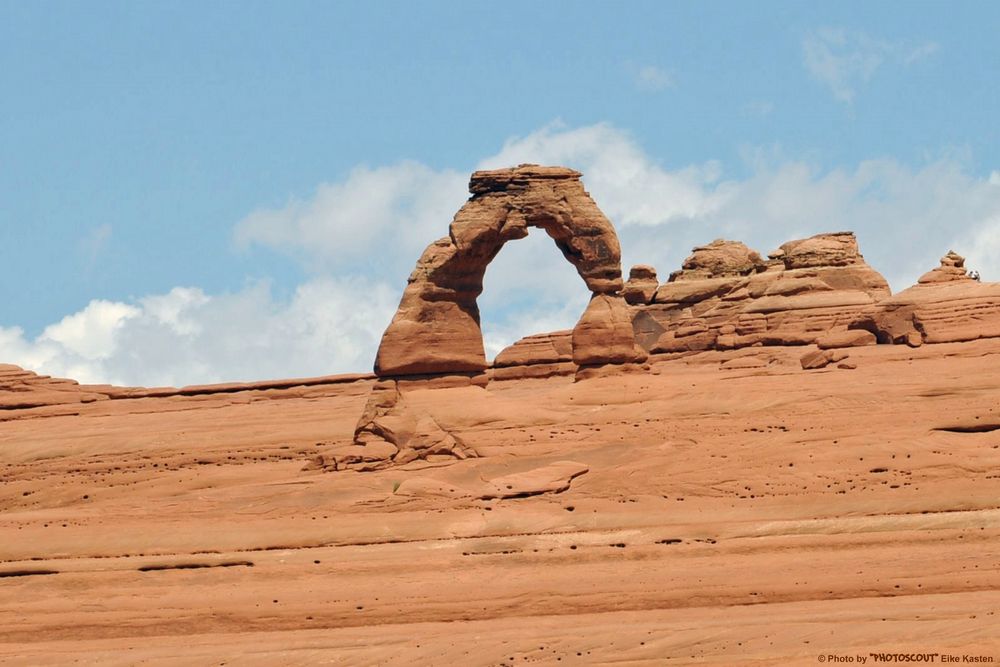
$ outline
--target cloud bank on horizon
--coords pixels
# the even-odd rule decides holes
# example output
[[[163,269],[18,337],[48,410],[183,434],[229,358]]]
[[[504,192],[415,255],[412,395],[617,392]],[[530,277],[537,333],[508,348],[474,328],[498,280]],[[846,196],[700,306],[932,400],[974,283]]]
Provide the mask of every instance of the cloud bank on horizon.
[[[320,184],[310,198],[252,212],[231,231],[238,248],[259,247],[292,257],[311,274],[288,299],[275,299],[268,284],[254,283],[237,292],[210,295],[194,285],[125,302],[96,300],[29,339],[16,327],[0,328],[0,358],[26,367],[87,382],[165,385],[368,370],[381,334],[394,311],[409,271],[425,246],[446,232],[451,218],[467,197],[467,174],[406,161],[381,167],[358,166],[343,181]],[[743,240],[764,253],[789,239],[848,228],[857,232],[864,255],[898,290],[907,286],[950,248],[958,249],[989,280],[1000,263],[1000,172],[983,179],[968,174],[960,159],[944,156],[915,169],[888,158],[863,161],[852,169],[823,171],[805,161],[784,159],[764,152],[748,152],[749,177],[730,178],[721,164],[712,161],[672,170],[663,167],[625,131],[606,123],[572,129],[556,122],[523,137],[509,139],[496,153],[481,160],[477,168],[493,168],[527,162],[568,165],[583,172],[587,189],[616,226],[623,245],[623,270],[636,263],[654,264],[664,280],[693,246],[721,237]],[[508,244],[489,269],[480,302],[487,353],[491,355],[525,334],[571,327],[585,306],[588,292],[545,234]]]

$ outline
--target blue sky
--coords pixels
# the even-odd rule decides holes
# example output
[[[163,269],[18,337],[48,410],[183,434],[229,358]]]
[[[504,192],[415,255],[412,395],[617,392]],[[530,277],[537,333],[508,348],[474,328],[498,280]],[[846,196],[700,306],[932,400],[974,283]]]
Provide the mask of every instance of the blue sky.
[[[521,161],[565,163],[583,170],[586,185],[620,230],[626,263],[653,262],[664,280],[694,245],[722,236],[744,240],[764,252],[790,238],[839,229],[855,229],[867,258],[901,290],[953,245],[988,279],[1000,279],[1000,44],[1000,4],[989,2],[784,3],[404,2],[29,3],[0,1],[0,233],[7,279],[0,283],[0,360],[86,380],[151,385],[365,370],[420,249],[445,232],[472,169]],[[482,303],[487,346],[493,351],[521,335],[573,324],[587,298],[581,282],[545,238],[510,244],[490,270]]]

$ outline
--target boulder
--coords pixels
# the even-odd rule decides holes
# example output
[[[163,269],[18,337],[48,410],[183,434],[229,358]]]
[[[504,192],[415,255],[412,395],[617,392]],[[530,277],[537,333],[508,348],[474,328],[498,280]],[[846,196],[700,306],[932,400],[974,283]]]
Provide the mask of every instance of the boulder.
[[[848,353],[843,350],[824,349],[818,349],[806,353],[800,358],[800,362],[802,369],[807,370],[823,368],[832,363],[840,362],[848,357]]]
[[[790,241],[780,246],[780,250],[770,254],[770,258],[781,259],[786,269],[794,269],[818,267],[840,267],[863,263],[863,258],[859,251],[857,241],[853,232],[837,232],[816,235],[805,239]]]
[[[872,345],[877,343],[876,336],[870,332],[865,330],[845,330],[831,332],[824,335],[817,339],[817,344],[820,349],[829,349],[853,347]]]
[[[629,278],[624,285],[623,296],[628,304],[646,304],[651,303],[659,285],[655,268],[648,265],[635,265],[630,269]]]
[[[880,274],[865,263],[852,232],[837,232],[788,242],[771,254],[769,261],[761,260],[760,255],[741,243],[720,240],[694,249],[679,271],[673,273],[669,282],[659,286],[651,304],[639,305],[635,318],[637,341],[650,352],[678,352],[692,350],[813,344],[830,331],[844,331],[861,314],[890,295],[888,284]],[[698,329],[692,329],[692,318],[698,321]]]
[[[766,268],[766,263],[759,254],[741,242],[717,239],[706,245],[693,248],[691,255],[685,260],[680,271],[674,272],[670,277],[670,282],[685,280],[698,280],[706,278],[745,276]]]

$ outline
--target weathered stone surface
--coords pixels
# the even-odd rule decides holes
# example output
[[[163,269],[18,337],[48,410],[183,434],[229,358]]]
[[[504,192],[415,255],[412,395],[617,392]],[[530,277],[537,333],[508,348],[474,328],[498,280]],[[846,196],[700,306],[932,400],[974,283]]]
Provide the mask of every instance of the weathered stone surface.
[[[97,401],[66,406],[4,410],[0,422],[0,613],[4,636],[1,662],[29,665],[61,663],[236,664],[500,665],[663,664],[665,655],[705,665],[815,665],[818,652],[866,655],[871,651],[945,651],[956,654],[1000,656],[998,540],[998,499],[1000,338],[914,348],[883,345],[852,349],[850,358],[819,371],[801,371],[797,351],[779,348],[690,355],[657,362],[656,373],[618,374],[574,384],[566,378],[407,393],[404,399],[477,448],[477,459],[419,462],[358,475],[390,448],[353,450],[359,461],[335,472],[326,462],[349,443],[372,379],[314,387],[322,396],[291,388],[260,392]],[[721,361],[751,354],[778,360],[765,367],[719,371]],[[568,484],[548,466],[562,460],[590,468]],[[478,499],[505,477],[499,492],[553,490],[527,497]],[[502,402],[488,415],[476,403]],[[832,369],[857,362],[858,372]]]
[[[688,279],[681,281],[665,283],[657,289],[654,299],[655,303],[676,304],[689,304],[698,303],[714,297],[722,296],[746,286],[748,282],[746,278],[711,277],[702,280]]]
[[[664,353],[709,350],[715,347],[718,335],[715,331],[706,330],[685,335],[676,331],[665,331],[651,347],[650,352],[657,353]]]
[[[0,409],[13,409],[84,403],[108,399],[110,387],[102,386],[83,386],[72,380],[54,378],[25,370],[16,365],[0,364]]]
[[[951,250],[947,254],[941,258],[939,266],[924,274],[918,280],[918,284],[929,284],[958,281],[973,280],[964,267],[965,258]]]
[[[741,242],[717,239],[707,245],[694,248],[691,255],[682,263],[682,269],[671,274],[670,282],[689,280],[700,280],[706,278],[744,276],[762,270],[766,267],[766,263],[759,254]]]
[[[853,234],[844,232],[820,235],[787,243],[766,262],[759,255],[741,243],[720,240],[695,249],[681,270],[673,273],[670,281],[657,288],[652,304],[640,305],[634,319],[637,341],[650,352],[679,352],[704,349],[729,349],[761,345],[808,345],[830,332],[844,331],[860,315],[891,293],[884,278],[864,262]]]
[[[555,363],[535,363],[527,365],[523,365],[500,367],[493,369],[493,381],[503,381],[527,379],[541,379],[555,376],[574,375],[579,367],[570,361]]]
[[[550,333],[532,335],[522,338],[501,351],[497,356],[493,364],[495,368],[539,364],[551,364],[572,361],[572,330],[564,330]]]
[[[636,265],[631,268],[628,281],[624,284],[623,295],[628,304],[646,304],[651,303],[659,285],[655,268],[648,265]]]
[[[780,250],[770,254],[771,258],[780,259],[784,264],[786,269],[793,269],[819,267],[840,267],[863,263],[863,258],[859,252],[856,238],[853,232],[838,232],[815,235],[806,239],[790,241],[781,245]]]
[[[632,316],[628,306],[622,297],[596,293],[591,299],[586,310],[574,328],[572,335],[572,359],[578,366],[643,362],[647,356],[646,352],[636,344],[632,324]]]
[[[418,374],[479,371],[486,368],[477,301],[486,267],[508,240],[523,238],[531,226],[544,229],[575,268],[593,294],[618,294],[623,288],[620,264],[620,246],[613,227],[583,188],[579,173],[566,168],[523,165],[517,168],[475,172],[469,186],[473,195],[451,222],[449,235],[426,248],[409,279],[398,310],[382,338],[375,364],[375,374],[385,377]]]
[[[820,349],[831,349],[838,348],[857,347],[876,344],[877,342],[875,335],[868,331],[862,330],[846,330],[842,331],[831,332],[820,337],[816,342]]]
[[[904,343],[914,347],[924,343],[941,343],[969,341],[984,338],[1000,337],[1000,283],[983,283],[973,280],[955,280],[940,282],[926,282],[907,289],[879,303],[857,318],[850,327],[870,331],[883,343]]]
[[[827,349],[818,349],[806,353],[800,359],[802,369],[809,370],[822,368],[832,363],[836,363],[845,359],[849,356],[847,352],[843,350]]]
[[[408,403],[395,380],[381,380],[373,388],[354,433],[354,441],[358,446],[357,451],[341,457],[337,462],[337,468],[364,463],[365,470],[386,466],[391,463],[404,464],[417,459],[425,459],[430,456],[441,455],[462,459],[476,456],[476,451],[454,434],[442,428],[432,415]]]
[[[573,479],[588,472],[590,467],[585,464],[571,461],[559,461],[536,469],[495,478],[487,483],[485,489],[479,492],[479,497],[484,499],[528,497],[545,493],[560,493],[569,489]]]

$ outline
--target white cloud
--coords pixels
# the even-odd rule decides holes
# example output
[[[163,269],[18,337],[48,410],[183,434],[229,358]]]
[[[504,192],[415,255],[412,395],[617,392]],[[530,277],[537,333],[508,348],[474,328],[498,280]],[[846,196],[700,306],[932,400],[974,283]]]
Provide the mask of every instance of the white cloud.
[[[377,343],[397,304],[397,289],[358,277],[316,278],[299,286],[287,303],[274,299],[266,282],[254,284],[237,293],[210,296],[195,288],[175,288],[168,293],[147,297],[134,304],[95,301],[79,312],[65,318],[32,341],[19,328],[0,328],[0,359],[55,376],[71,377],[82,382],[153,386],[317,375],[370,370]]]
[[[527,162],[567,165],[583,171],[586,185],[602,209],[619,227],[634,225],[659,225],[675,220],[703,216],[720,207],[727,197],[727,185],[718,183],[722,169],[716,161],[670,171],[662,167],[643,151],[627,133],[608,124],[601,124],[575,129],[567,129],[557,122],[526,136],[508,140],[497,154],[480,162],[480,168],[494,168]]]
[[[244,247],[263,246],[298,258],[316,273],[287,299],[275,298],[266,283],[253,284],[236,293],[211,295],[191,286],[125,303],[96,301],[30,339],[18,328],[0,328],[0,359],[47,373],[93,382],[153,385],[312,375],[370,369],[380,336],[392,316],[408,275],[426,244],[446,234],[450,220],[467,197],[467,175],[408,162],[376,168],[358,168],[341,181],[320,185],[314,196],[279,209],[256,211],[235,227],[234,236]],[[566,165],[583,171],[586,188],[617,227],[623,248],[623,270],[636,263],[654,264],[664,281],[693,247],[719,237],[742,240],[764,253],[788,240],[828,231],[855,229],[867,260],[899,290],[911,284],[950,248],[966,255],[985,280],[1000,280],[1000,175],[975,176],[968,171],[962,155],[951,155],[913,167],[888,158],[865,161],[851,167],[829,170],[770,151],[748,152],[746,178],[728,177],[715,161],[669,169],[648,155],[628,133],[606,124],[571,129],[555,124],[510,140],[478,166],[488,168],[531,162]],[[488,269],[480,302],[486,348],[492,354],[522,335],[571,327],[585,307],[588,295],[581,280],[543,232],[535,229],[527,238],[507,245]]]
[[[94,300],[85,308],[77,313],[65,317],[58,323],[48,326],[39,337],[41,341],[54,343],[71,353],[83,357],[98,359],[106,358],[115,352],[117,332],[132,318],[137,317],[140,313],[139,309],[129,305],[101,300]]]
[[[652,65],[645,65],[637,68],[634,74],[634,79],[636,87],[641,91],[648,92],[658,92],[674,86],[674,81],[670,73],[662,68]]]
[[[266,246],[301,258],[314,272],[324,273],[333,265],[340,271],[373,268],[388,272],[398,269],[399,262],[417,255],[434,239],[447,234],[447,223],[468,196],[468,175],[451,170],[437,171],[416,162],[405,161],[398,164],[376,168],[357,167],[341,182],[320,184],[313,196],[305,201],[294,199],[281,209],[258,209],[236,225],[234,239],[239,247]],[[399,278],[398,274],[382,274],[387,278]]]
[[[940,48],[933,41],[916,45],[875,39],[862,32],[826,27],[806,34],[802,41],[804,64],[813,78],[826,85],[837,100],[851,105],[859,88],[870,81],[877,70],[887,63],[907,66],[933,55]]]

